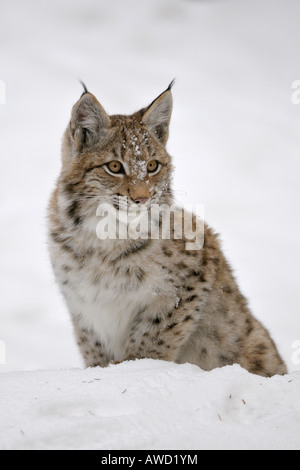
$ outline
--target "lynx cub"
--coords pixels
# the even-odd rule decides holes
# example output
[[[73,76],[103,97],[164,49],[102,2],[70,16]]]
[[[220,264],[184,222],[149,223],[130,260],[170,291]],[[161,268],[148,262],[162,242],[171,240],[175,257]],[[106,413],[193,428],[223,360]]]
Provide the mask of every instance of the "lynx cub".
[[[84,92],[73,108],[70,122],[65,132],[62,147],[62,169],[49,206],[49,249],[56,278],[70,311],[78,344],[87,366],[106,366],[110,363],[139,358],[151,358],[183,363],[187,362],[195,364],[206,370],[237,363],[252,373],[268,377],[288,371],[268,333],[249,311],[246,300],[240,292],[228,263],[222,253],[217,235],[206,225],[203,249],[186,250],[186,240],[174,238],[174,221],[170,239],[133,238],[100,240],[95,232],[100,218],[95,215],[99,204],[106,202],[118,212],[127,207],[150,209],[153,204],[173,205],[171,184],[172,160],[166,149],[172,108],[172,85],[147,107],[132,115],[108,115],[95,97],[84,87]]]

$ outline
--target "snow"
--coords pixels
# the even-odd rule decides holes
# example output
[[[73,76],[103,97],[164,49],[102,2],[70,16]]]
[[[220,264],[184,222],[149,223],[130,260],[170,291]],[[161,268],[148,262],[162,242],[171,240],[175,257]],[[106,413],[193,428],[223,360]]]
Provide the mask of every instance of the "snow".
[[[64,445],[147,447],[162,445],[213,446],[300,447],[296,389],[299,382],[300,361],[299,268],[300,259],[299,182],[300,105],[292,104],[292,84],[300,79],[298,62],[300,35],[299,23],[300,5],[299,0],[135,0],[107,2],[103,0],[71,0],[44,2],[36,0],[1,1],[0,30],[0,94],[0,130],[1,134],[0,217],[1,221],[0,244],[0,344],[6,353],[6,364],[0,356],[1,429],[0,447]],[[177,202],[187,205],[204,203],[207,222],[221,234],[225,253],[233,266],[243,293],[248,297],[252,311],[269,329],[292,373],[290,377],[262,380],[235,368],[204,373],[195,367],[146,362],[116,366],[95,373],[108,381],[102,405],[93,393],[103,382],[87,384],[81,382],[93,380],[95,372],[80,370],[83,365],[74,340],[67,310],[54,282],[46,247],[46,205],[58,174],[61,137],[68,122],[72,106],[83,90],[76,78],[82,78],[109,113],[130,113],[150,104],[166,87],[174,75],[178,80],[173,88],[174,106],[168,149],[175,162],[174,186]],[[129,416],[111,391],[119,386],[129,390],[121,396]],[[84,396],[95,415],[85,416]],[[150,419],[153,414],[161,428],[159,443],[156,423]],[[142,423],[148,416],[150,425],[141,433]],[[115,410],[115,416],[104,416],[104,409]],[[74,426],[74,420],[84,421],[82,430]],[[165,420],[160,419],[154,407],[162,402],[158,409]],[[125,376],[132,376],[133,391]],[[182,405],[185,388],[189,399]],[[47,395],[46,381],[53,395]]]
[[[131,169],[132,175],[134,175],[136,179],[143,181],[146,177],[147,173],[147,163],[144,161],[139,160],[135,158],[135,160],[134,158],[131,165]],[[141,153],[139,149],[138,151],[140,153]],[[138,145],[137,148],[139,148]],[[137,152],[136,150],[134,151]],[[135,154],[138,155],[137,153]]]
[[[112,450],[123,449],[276,449],[298,449],[300,444],[300,372],[288,376],[266,379],[251,375],[238,366],[227,367],[207,373],[192,365],[180,365],[145,359],[111,366],[103,369],[41,371],[8,373],[2,376],[0,408],[0,449],[108,449]]]

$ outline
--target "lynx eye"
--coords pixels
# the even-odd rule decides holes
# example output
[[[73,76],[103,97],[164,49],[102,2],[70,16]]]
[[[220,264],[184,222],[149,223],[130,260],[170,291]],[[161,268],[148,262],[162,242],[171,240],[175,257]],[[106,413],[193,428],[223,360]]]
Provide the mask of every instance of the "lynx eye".
[[[153,173],[157,172],[160,168],[160,163],[156,160],[151,160],[153,161],[149,161],[147,165],[147,169],[148,173]]]
[[[110,173],[117,174],[124,174],[124,168],[122,164],[118,161],[113,161],[107,164],[106,163],[106,168],[108,169]]]

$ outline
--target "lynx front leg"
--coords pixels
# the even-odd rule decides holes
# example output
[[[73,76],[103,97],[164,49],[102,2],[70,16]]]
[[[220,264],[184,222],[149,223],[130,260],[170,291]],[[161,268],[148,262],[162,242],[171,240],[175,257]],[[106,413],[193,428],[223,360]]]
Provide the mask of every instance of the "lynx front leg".
[[[95,338],[94,334],[85,329],[75,325],[74,330],[76,338],[80,351],[85,363],[86,367],[95,367],[99,366],[102,367],[106,367],[109,363],[109,359],[103,349],[100,342]]]
[[[187,314],[180,308],[176,308],[168,313],[154,314],[150,311],[144,310],[140,313],[131,329],[125,350],[125,355],[124,360],[129,360],[145,358],[151,358],[175,362],[181,347],[191,335],[195,328],[197,321],[197,316],[192,314]]]

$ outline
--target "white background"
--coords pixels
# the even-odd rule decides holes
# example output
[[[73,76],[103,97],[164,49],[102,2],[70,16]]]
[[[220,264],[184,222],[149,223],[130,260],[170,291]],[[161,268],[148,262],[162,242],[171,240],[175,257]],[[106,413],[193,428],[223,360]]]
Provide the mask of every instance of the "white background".
[[[174,111],[168,148],[174,159],[176,167],[175,186],[177,199],[183,203],[204,203],[207,222],[221,234],[226,255],[233,266],[242,290],[249,300],[253,312],[270,330],[291,370],[300,370],[300,364],[292,364],[293,343],[300,339],[299,239],[300,107],[292,104],[292,82],[300,78],[299,55],[300,51],[299,0],[112,0],[58,1],[0,0],[0,79],[6,83],[6,105],[0,105],[0,149],[1,163],[0,182],[1,252],[0,339],[6,343],[7,363],[0,371],[45,368],[77,367],[82,365],[73,337],[67,310],[55,284],[48,259],[46,243],[46,206],[60,168],[60,141],[73,104],[83,92],[77,78],[83,79],[109,113],[131,113],[148,104],[165,89],[173,78],[178,78],[174,89]]]

